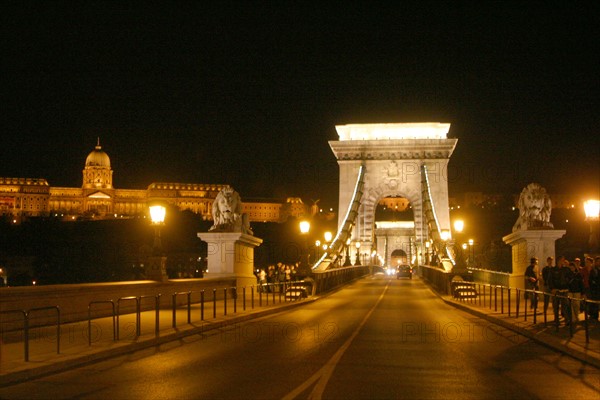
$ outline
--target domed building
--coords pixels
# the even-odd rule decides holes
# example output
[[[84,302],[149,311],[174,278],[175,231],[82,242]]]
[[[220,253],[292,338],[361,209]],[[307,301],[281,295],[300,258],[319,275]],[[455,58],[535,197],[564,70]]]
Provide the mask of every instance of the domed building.
[[[153,182],[145,189],[114,189],[113,184],[113,174],[109,155],[102,149],[99,138],[96,145],[85,160],[82,184],[81,188],[51,187],[45,179],[19,178],[0,178],[0,215],[10,215],[16,224],[24,217],[35,216],[58,216],[68,220],[91,219],[124,218],[147,215],[149,203],[158,201],[199,214],[206,220],[212,220],[212,203],[218,193],[227,185],[221,184],[172,183]],[[306,209],[299,198],[285,201],[265,200],[243,202],[242,212],[247,213],[250,221],[271,222],[283,222],[290,216],[299,217],[305,215]]]
[[[101,188],[106,189],[112,189],[112,175],[113,171],[111,169],[109,156],[101,149],[99,138],[98,143],[93,151],[87,156],[83,173],[83,189],[97,189]]]

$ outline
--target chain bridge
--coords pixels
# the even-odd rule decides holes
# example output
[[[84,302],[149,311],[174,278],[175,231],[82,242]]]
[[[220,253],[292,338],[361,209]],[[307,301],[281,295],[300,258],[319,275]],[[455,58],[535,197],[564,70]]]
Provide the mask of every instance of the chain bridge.
[[[340,140],[328,142],[337,160],[340,169],[338,231],[325,253],[311,266],[315,272],[343,265],[346,259],[353,257],[356,263],[361,255],[350,250],[351,243],[359,243],[360,254],[369,259],[377,254],[383,258],[384,265],[389,265],[391,253],[399,248],[410,256],[412,263],[423,264],[431,260],[450,270],[456,265],[449,213],[448,188],[448,164],[458,139],[447,137],[450,123],[388,123],[384,124],[356,124],[335,126]],[[375,212],[379,202],[386,197],[403,197],[410,202],[415,217],[409,235],[399,243],[389,243],[389,237],[378,234]]]

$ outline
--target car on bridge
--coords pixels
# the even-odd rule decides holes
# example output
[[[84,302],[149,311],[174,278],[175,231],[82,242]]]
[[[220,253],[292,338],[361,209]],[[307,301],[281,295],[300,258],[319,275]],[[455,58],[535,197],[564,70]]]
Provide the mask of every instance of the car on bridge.
[[[406,278],[412,279],[413,273],[412,268],[410,265],[406,264],[404,265],[400,265],[397,267],[396,274],[397,279],[399,279],[402,277],[408,277]]]

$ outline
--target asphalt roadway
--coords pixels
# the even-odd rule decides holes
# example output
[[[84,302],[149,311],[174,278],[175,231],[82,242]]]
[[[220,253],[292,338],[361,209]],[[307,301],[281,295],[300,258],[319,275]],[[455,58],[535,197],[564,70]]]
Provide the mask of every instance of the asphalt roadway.
[[[181,328],[160,335],[161,344],[150,332],[126,343],[89,346],[86,339],[79,355],[40,355],[41,346],[52,348],[52,343],[40,344],[32,361],[36,366],[23,369],[12,356],[11,371],[3,369],[1,377],[7,381],[0,390],[1,399],[147,399],[330,398],[484,399],[562,399],[567,398],[600,399],[600,327],[592,326],[589,344],[579,328],[572,338],[563,327],[556,333],[552,325],[545,327],[501,314],[493,309],[438,296],[419,279],[389,279],[383,275],[359,280],[329,295],[305,301],[282,304],[219,319],[211,324],[183,324]]]

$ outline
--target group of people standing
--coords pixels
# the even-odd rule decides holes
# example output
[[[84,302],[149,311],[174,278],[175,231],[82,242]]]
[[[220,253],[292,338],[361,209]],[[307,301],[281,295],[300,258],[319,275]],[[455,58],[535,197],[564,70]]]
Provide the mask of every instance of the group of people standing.
[[[555,317],[558,317],[560,310],[560,315],[564,320],[566,325],[579,322],[580,314],[584,311],[582,299],[591,300],[585,302],[589,320],[598,322],[599,314],[600,288],[600,255],[595,258],[585,257],[584,265],[580,265],[582,261],[578,258],[571,262],[563,256],[559,256],[555,265],[553,257],[548,257],[545,265],[540,272],[537,258],[531,258],[530,263],[525,272],[525,288],[531,290],[541,290],[545,293],[552,294],[552,303]],[[527,297],[531,299],[531,308],[536,310],[538,299],[537,294],[527,293]],[[544,294],[544,312],[547,312],[550,296]]]
[[[280,283],[295,281],[297,277],[298,264],[287,265],[280,262],[275,265],[270,265],[266,268],[260,269],[257,274],[257,280],[261,288],[265,289],[265,291],[270,292],[273,286]]]

